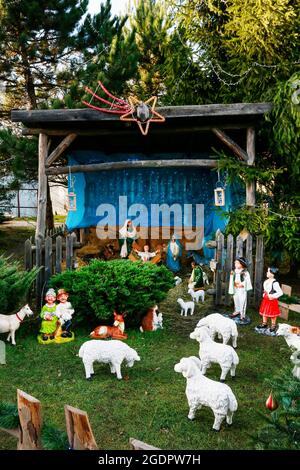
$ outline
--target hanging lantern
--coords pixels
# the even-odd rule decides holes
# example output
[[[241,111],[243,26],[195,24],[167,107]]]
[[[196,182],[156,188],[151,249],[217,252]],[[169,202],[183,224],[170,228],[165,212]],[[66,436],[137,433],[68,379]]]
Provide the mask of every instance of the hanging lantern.
[[[71,192],[69,193],[68,194],[68,210],[71,211],[75,211],[77,210],[76,201],[76,194],[75,192]]]
[[[270,410],[271,411],[273,411],[277,409],[279,405],[278,405],[277,401],[273,398],[272,393],[272,391],[266,401],[266,408]]]
[[[224,186],[220,180],[220,174],[218,170],[218,180],[216,184],[216,188],[214,190],[214,196],[215,206],[225,206],[225,191]],[[225,185],[226,187],[226,182]]]

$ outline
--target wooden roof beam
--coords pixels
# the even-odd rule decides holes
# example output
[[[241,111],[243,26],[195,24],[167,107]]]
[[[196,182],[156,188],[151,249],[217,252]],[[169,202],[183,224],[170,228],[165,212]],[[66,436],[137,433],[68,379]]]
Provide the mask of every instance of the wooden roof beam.
[[[74,133],[71,133],[66,136],[62,141],[52,152],[47,159],[46,163],[46,167],[48,167],[56,161],[59,157],[71,144],[75,139],[78,135]]]
[[[232,139],[225,133],[219,129],[217,128],[212,128],[212,132],[231,150],[238,156],[238,158],[246,162],[247,164],[248,160],[248,154]]]

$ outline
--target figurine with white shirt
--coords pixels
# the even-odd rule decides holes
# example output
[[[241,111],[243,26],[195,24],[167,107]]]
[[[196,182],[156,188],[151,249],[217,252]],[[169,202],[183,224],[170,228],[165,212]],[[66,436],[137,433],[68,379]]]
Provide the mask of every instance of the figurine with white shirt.
[[[266,329],[268,326],[268,320],[270,317],[271,323],[270,332],[276,332],[276,322],[277,318],[280,314],[279,306],[278,302],[278,298],[283,295],[279,282],[275,279],[275,275],[277,275],[279,271],[278,268],[273,267],[269,267],[266,274],[267,279],[264,282],[263,287],[264,291],[263,294],[263,299],[260,306],[259,310],[259,314],[261,315],[263,320],[262,324],[257,326],[258,329]]]
[[[68,300],[69,294],[63,289],[59,289],[57,295],[57,299],[59,303],[56,307],[56,314],[59,319],[63,331],[61,335],[62,338],[70,338],[73,336],[70,330],[71,325],[72,321],[72,315],[74,314],[74,310],[71,304]]]
[[[243,257],[236,257],[234,264],[234,270],[230,272],[229,289],[229,294],[233,295],[234,307],[234,313],[229,315],[232,319],[239,316],[243,323],[246,317],[247,297],[247,292],[252,290],[251,278],[248,270],[247,269],[248,264],[246,259]]]

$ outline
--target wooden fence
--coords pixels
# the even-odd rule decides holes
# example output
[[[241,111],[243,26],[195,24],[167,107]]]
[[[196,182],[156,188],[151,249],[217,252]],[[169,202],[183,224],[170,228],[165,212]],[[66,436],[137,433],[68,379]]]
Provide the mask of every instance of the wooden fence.
[[[36,299],[37,307],[40,308],[45,288],[46,288],[49,280],[52,275],[62,272],[63,268],[70,270],[74,269],[75,265],[75,256],[76,248],[80,248],[81,244],[77,242],[77,238],[75,233],[65,235],[57,235],[58,232],[52,232],[52,236],[48,235],[45,239],[39,237],[34,240],[30,239],[26,240],[25,245],[25,256],[24,254],[25,269],[29,270],[35,267],[41,268],[37,276],[36,283]]]
[[[42,418],[41,405],[40,401],[24,392],[17,389],[17,397],[19,421],[19,427],[15,429],[8,429],[0,428],[3,431],[18,439],[17,450],[43,450],[41,441],[42,425]],[[86,412],[68,405],[64,406],[67,436],[68,436],[69,449],[76,450],[95,450],[99,449],[96,443],[89,418]],[[130,438],[129,443],[134,450],[160,450],[136,439]]]
[[[249,294],[249,302],[255,306],[259,305],[262,297],[264,274],[264,244],[262,235],[255,237],[248,233],[246,240],[239,236],[235,238],[230,234],[225,238],[221,232],[217,232],[216,239],[215,258],[217,263],[216,268],[215,285],[216,283],[215,302],[216,305],[230,305],[231,301],[231,297],[228,292],[230,273],[233,267],[235,257],[244,256],[248,261],[248,268],[250,275],[253,289]]]

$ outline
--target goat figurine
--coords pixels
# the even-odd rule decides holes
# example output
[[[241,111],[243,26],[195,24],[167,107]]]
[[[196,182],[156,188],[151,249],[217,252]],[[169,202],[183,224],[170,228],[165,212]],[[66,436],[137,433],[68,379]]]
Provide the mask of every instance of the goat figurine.
[[[205,299],[205,291],[201,289],[196,291],[195,292],[193,288],[189,288],[188,291],[188,292],[191,296],[193,301],[195,301],[197,304],[199,301],[200,298],[203,303]]]
[[[16,345],[15,338],[15,331],[19,328],[25,317],[33,315],[34,314],[27,303],[20,311],[15,314],[9,315],[0,315],[0,333],[5,333],[10,332],[7,338],[7,342],[11,340],[12,345]]]
[[[178,297],[177,301],[181,308],[181,315],[187,316],[189,309],[192,316],[194,312],[195,305],[194,301],[192,301],[184,302],[183,299],[179,298]]]
[[[102,325],[97,327],[90,333],[90,337],[94,339],[102,339],[109,338],[118,339],[120,340],[127,339],[127,335],[124,332],[125,329],[124,314],[119,314],[115,312],[114,313],[114,321],[113,326],[108,326]]]

